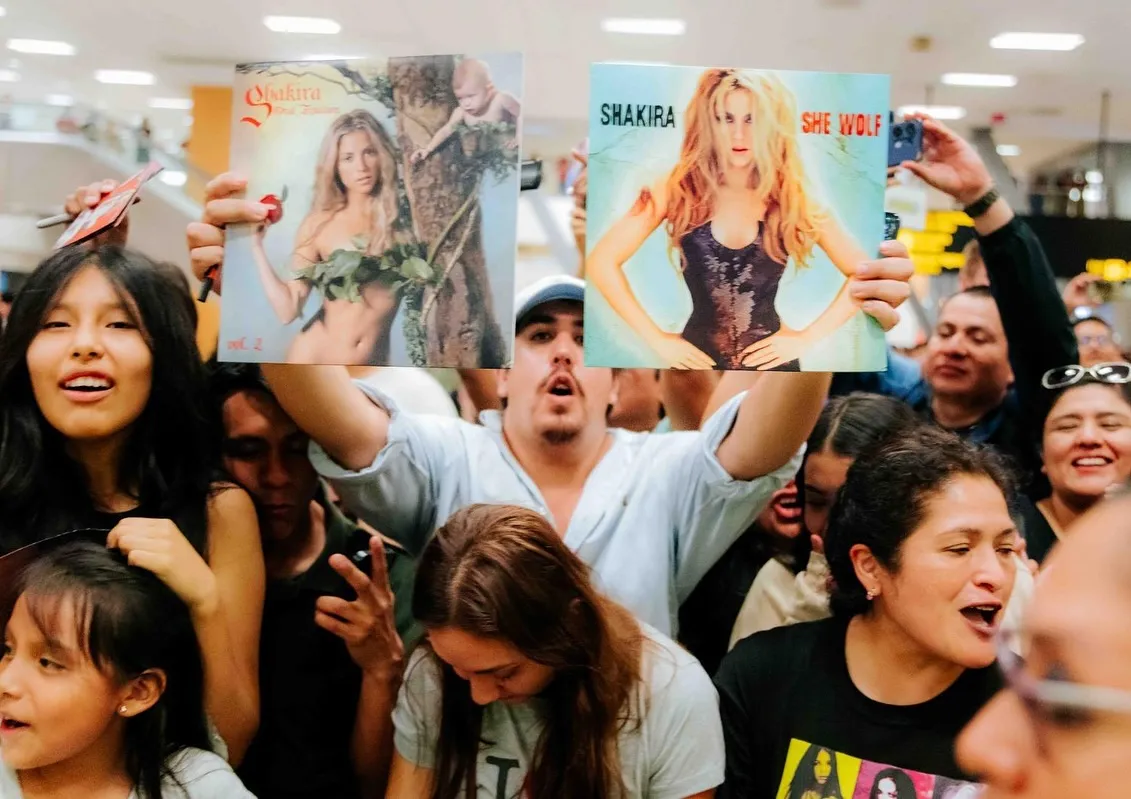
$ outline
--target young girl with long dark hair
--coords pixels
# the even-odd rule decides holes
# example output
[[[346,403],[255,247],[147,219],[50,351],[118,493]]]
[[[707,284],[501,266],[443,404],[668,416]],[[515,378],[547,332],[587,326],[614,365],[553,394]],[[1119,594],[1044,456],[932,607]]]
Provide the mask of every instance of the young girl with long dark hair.
[[[414,595],[413,613],[427,631],[427,642],[411,657],[395,714],[396,752],[388,796],[397,799],[500,799],[555,796],[571,799],[711,797],[722,779],[723,749],[716,695],[704,671],[690,655],[593,589],[585,566],[541,515],[515,506],[476,505],[456,513],[429,543],[421,558]]]
[[[67,543],[42,555],[19,576],[16,588],[0,615],[5,634],[0,665],[0,799],[30,799],[37,796],[128,797],[132,799],[237,799],[250,796],[223,759],[210,752],[203,702],[203,666],[190,612],[178,596],[149,571],[128,565],[123,556],[95,542]]]
[[[0,554],[72,528],[98,528],[108,531],[107,544],[123,551],[132,564],[152,571],[188,605],[204,655],[207,709],[234,762],[238,762],[255,731],[258,715],[257,650],[265,574],[254,509],[246,493],[220,478],[219,428],[210,414],[205,376],[195,340],[195,314],[192,299],[159,267],[143,255],[110,245],[93,249],[67,248],[42,262],[15,299],[0,349]]]

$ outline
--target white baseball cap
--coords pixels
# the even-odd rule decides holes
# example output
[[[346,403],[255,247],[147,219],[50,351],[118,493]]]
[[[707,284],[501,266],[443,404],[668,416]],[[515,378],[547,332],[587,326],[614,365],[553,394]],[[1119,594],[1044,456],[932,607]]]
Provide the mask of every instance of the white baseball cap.
[[[517,296],[515,317],[516,325],[535,308],[556,301],[570,301],[584,303],[585,281],[573,276],[563,274],[550,276],[537,281],[529,286]]]

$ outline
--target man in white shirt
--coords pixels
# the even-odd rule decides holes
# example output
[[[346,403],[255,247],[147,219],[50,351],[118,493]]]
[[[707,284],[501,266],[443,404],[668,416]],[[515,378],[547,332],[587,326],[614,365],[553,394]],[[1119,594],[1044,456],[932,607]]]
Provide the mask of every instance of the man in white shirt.
[[[354,512],[415,554],[455,510],[474,502],[522,504],[550,517],[566,542],[593,569],[598,587],[666,635],[675,636],[677,608],[711,566],[747,528],[773,494],[797,472],[800,451],[823,405],[832,376],[823,373],[761,374],[751,390],[732,399],[703,424],[702,431],[653,435],[608,429],[606,413],[617,397],[615,370],[582,366],[584,282],[560,275],[531,286],[518,303],[514,364],[500,375],[499,390],[506,409],[482,415],[483,426],[411,413],[370,387],[352,382],[343,366],[265,365],[263,370],[284,409],[312,438],[311,459]],[[267,207],[240,198],[247,181],[227,173],[210,183],[203,221],[187,229],[194,270],[199,278],[223,263],[224,225],[262,221]],[[863,264],[848,290],[862,308],[889,329],[899,320],[895,308],[906,299],[913,267],[902,244],[887,242],[881,259]]]

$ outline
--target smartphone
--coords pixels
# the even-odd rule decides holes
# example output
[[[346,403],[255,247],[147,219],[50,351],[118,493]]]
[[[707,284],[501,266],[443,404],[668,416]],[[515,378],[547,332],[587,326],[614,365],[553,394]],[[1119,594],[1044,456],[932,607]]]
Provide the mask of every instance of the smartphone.
[[[917,161],[921,159],[923,154],[923,124],[921,120],[910,120],[899,123],[893,123],[889,125],[890,134],[889,139],[888,168],[895,167],[906,161]],[[894,121],[894,114],[890,118]]]
[[[885,212],[884,241],[891,241],[896,239],[901,226],[901,221],[899,216],[891,212]]]

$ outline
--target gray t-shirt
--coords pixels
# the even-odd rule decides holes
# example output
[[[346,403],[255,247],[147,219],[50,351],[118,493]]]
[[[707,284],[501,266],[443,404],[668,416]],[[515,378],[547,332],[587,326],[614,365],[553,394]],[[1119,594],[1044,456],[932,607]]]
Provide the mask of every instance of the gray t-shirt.
[[[644,624],[643,689],[636,705],[648,708],[640,724],[630,724],[619,736],[621,774],[631,799],[684,799],[722,784],[724,777],[725,756],[717,693],[708,675],[690,654],[653,629]],[[478,796],[466,799],[513,799],[518,798],[542,728],[538,702],[533,701],[515,706],[497,702],[484,707],[481,745],[477,767]],[[403,758],[420,767],[433,769],[440,717],[440,671],[434,657],[419,649],[411,658],[394,714],[396,749]]]
[[[216,754],[198,749],[186,748],[169,759],[168,766],[176,777],[176,781],[166,778],[162,785],[163,799],[256,799],[245,787],[226,762]],[[0,799],[22,799],[23,795],[15,772],[0,760]],[[128,799],[141,799],[136,789],[130,793]]]

